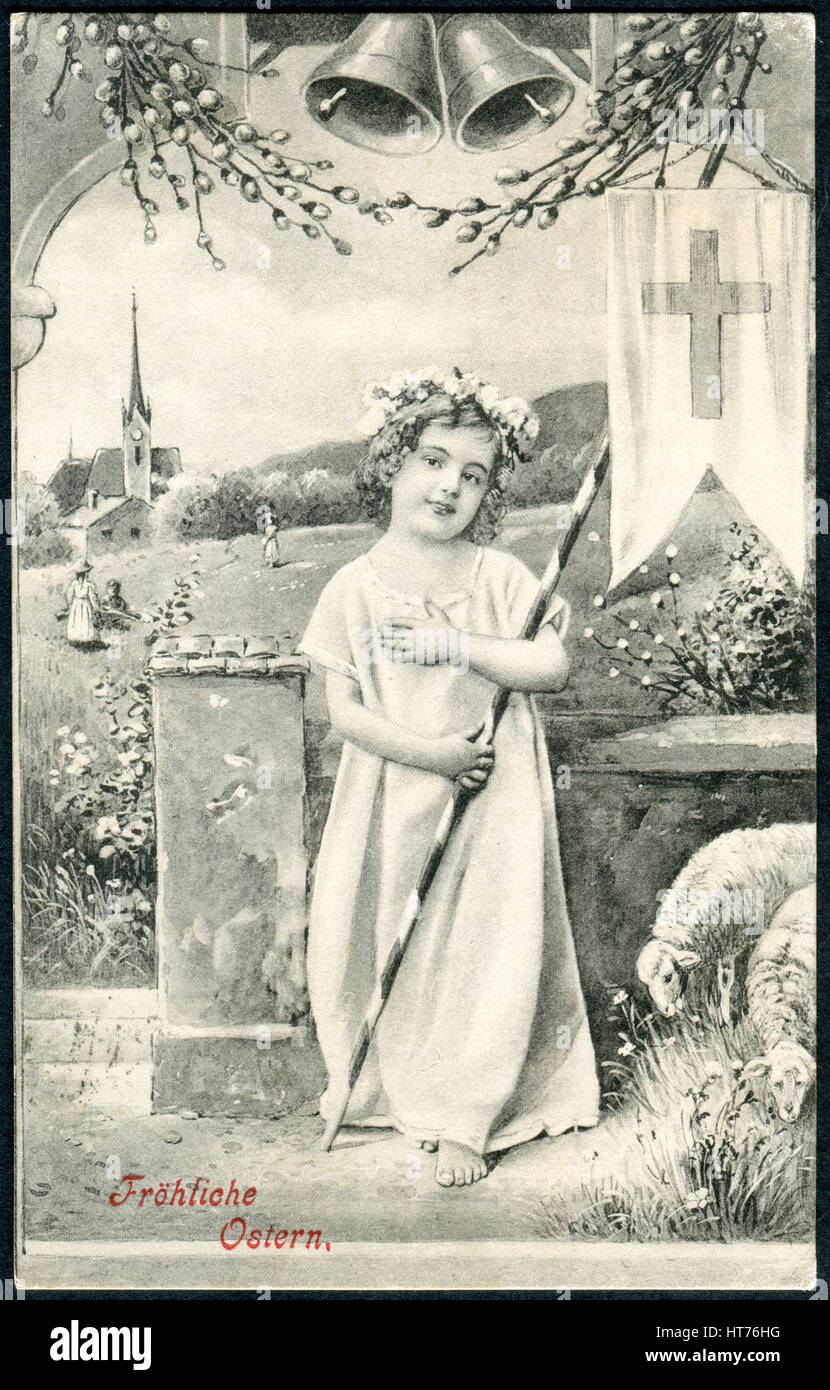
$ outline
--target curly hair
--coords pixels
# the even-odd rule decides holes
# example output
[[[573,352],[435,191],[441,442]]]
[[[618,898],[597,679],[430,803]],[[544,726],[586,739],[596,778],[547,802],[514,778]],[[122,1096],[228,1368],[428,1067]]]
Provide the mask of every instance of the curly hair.
[[[476,543],[489,542],[495,535],[507,508],[504,495],[512,467],[498,426],[478,402],[470,399],[457,400],[438,392],[424,401],[416,401],[402,409],[373,437],[368,452],[356,467],[355,482],[359,504],[363,513],[386,530],[391,516],[391,481],[402,465],[405,455],[416,448],[425,429],[432,424],[446,425],[451,428],[466,427],[482,431],[494,443],[494,456],[487,488],[476,515],[465,534]]]

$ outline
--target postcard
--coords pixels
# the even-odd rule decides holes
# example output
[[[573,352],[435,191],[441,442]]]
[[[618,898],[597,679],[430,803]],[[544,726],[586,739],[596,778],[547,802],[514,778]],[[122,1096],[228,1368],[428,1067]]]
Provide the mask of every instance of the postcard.
[[[591,12],[558,2],[542,11],[283,11],[261,0],[238,12],[18,13],[11,18],[13,489],[3,515],[12,558],[15,680],[16,1278],[31,1290],[547,1290],[803,1290],[815,1287],[816,944],[815,539],[828,525],[815,480],[813,16],[806,12]]]

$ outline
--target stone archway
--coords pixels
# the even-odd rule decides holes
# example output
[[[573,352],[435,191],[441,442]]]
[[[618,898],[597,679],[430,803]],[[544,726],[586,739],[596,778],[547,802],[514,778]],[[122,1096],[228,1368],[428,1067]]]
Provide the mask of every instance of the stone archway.
[[[123,159],[122,140],[105,140],[56,182],[31,213],[13,253],[11,275],[12,410],[16,414],[16,372],[37,355],[44,341],[47,321],[56,314],[56,306],[47,288],[37,285],[36,278],[39,264],[53,234],[75,204],[104,178],[115,171]],[[218,72],[223,89],[241,111],[247,109],[249,93],[248,69],[250,53],[245,14],[233,13],[216,16],[215,46],[220,66]]]

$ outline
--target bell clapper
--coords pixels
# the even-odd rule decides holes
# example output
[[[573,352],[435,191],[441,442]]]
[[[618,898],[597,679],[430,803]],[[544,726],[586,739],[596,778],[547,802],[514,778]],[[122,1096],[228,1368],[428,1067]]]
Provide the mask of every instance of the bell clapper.
[[[321,120],[326,121],[330,119],[334,113],[337,105],[347,93],[347,89],[343,87],[330,98],[323,100],[320,104],[318,110],[318,115]]]
[[[554,118],[553,114],[550,109],[540,104],[526,91],[523,95],[526,100],[539,116],[544,123],[551,123]]]

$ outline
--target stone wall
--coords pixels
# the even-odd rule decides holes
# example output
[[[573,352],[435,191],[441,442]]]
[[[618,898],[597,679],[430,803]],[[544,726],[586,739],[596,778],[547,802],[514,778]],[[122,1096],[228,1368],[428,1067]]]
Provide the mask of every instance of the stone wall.
[[[321,1064],[309,1034],[305,965],[307,875],[303,719],[303,688],[308,665],[300,658],[280,655],[277,639],[209,636],[171,638],[157,645],[147,668],[153,682],[158,866],[157,922],[160,1028],[154,1044],[154,1107],[158,1110],[278,1114],[320,1090]]]
[[[319,846],[341,749],[325,726],[303,726],[305,661],[282,654],[272,638],[187,637],[158,644],[148,668],[153,681],[157,770],[159,995],[161,1024],[154,1046],[154,1109],[275,1115],[315,1101],[325,1081],[309,1017],[304,967],[308,877]],[[809,715],[715,716],[664,720],[617,712],[567,713],[543,698],[539,701],[555,780],[563,869],[580,968],[599,1059],[614,1059],[618,1042],[606,1008],[610,988],[634,986],[635,961],[654,919],[658,897],[697,848],[730,829],[815,818],[815,727]]]

